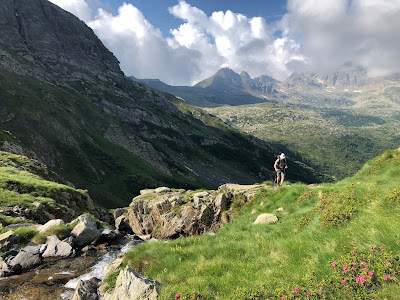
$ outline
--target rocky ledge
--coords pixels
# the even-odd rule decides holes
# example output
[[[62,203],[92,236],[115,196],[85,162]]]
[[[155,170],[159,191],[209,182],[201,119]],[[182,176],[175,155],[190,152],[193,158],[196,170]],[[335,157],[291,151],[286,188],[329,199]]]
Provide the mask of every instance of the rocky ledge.
[[[140,195],[134,198],[129,206],[129,210],[124,212],[120,215],[115,215],[116,219],[116,228],[121,231],[128,230],[145,239],[149,239],[153,237],[159,239],[171,239],[193,235],[197,235],[207,232],[217,232],[223,223],[228,223],[234,212],[233,208],[241,205],[251,200],[261,188],[270,188],[265,185],[246,185],[226,184],[221,186],[215,191],[196,191],[171,189],[167,187],[162,187],[155,189],[151,189],[141,190]]]

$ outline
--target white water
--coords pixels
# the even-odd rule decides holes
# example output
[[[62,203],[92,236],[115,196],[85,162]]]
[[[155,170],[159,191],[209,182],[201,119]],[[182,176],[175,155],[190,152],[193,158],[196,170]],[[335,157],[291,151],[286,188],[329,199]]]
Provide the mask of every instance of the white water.
[[[67,282],[64,287],[69,289],[75,289],[78,284],[80,280],[85,281],[95,277],[103,281],[105,267],[113,262],[117,257],[118,253],[123,253],[131,249],[136,245],[137,245],[138,241],[131,241],[126,244],[120,249],[111,251],[107,253],[91,268],[89,272]],[[70,291],[64,292],[61,296],[65,299],[71,299],[73,291],[71,290]]]

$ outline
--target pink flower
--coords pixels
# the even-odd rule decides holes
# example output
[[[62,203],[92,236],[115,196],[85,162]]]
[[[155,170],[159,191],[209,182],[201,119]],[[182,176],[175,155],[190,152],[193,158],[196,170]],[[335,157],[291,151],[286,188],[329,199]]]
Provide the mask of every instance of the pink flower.
[[[352,267],[352,270],[355,271],[357,269],[354,267]]]
[[[366,279],[362,276],[358,276],[360,277],[357,277],[356,282],[358,282],[362,285],[364,285],[364,280]]]
[[[299,293],[299,289],[297,287],[295,290],[296,293]]]
[[[375,250],[376,248],[376,246],[372,246],[374,247],[371,249]]]
[[[383,251],[383,247],[378,248],[382,251]]]
[[[342,284],[346,285],[347,284],[345,280],[342,280]]]
[[[370,271],[369,270],[368,275],[373,276],[373,272]]]
[[[361,271],[366,271],[366,268],[362,268],[364,269],[361,269]]]
[[[311,296],[310,292],[307,292],[307,297],[310,297]]]
[[[282,296],[281,300],[284,300],[285,298],[286,297]]]
[[[181,293],[177,293],[175,296],[175,299],[179,299],[181,295]]]
[[[387,280],[389,278],[386,276],[384,276],[384,280]]]
[[[345,267],[344,266],[343,271],[347,272],[345,271],[348,271],[348,267]]]
[[[365,266],[367,264],[365,262],[361,262],[363,263],[361,264]]]
[[[334,267],[338,264],[334,263],[336,262],[332,262],[331,266],[332,265]]]
[[[357,265],[357,263],[356,262],[352,262],[352,265]]]

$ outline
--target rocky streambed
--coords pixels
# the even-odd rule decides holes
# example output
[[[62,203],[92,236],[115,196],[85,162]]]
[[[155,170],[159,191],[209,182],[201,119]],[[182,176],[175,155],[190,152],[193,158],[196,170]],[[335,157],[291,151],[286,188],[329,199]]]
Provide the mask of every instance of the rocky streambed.
[[[89,215],[83,215],[72,221],[74,226],[68,238],[60,240],[54,235],[47,236],[45,244],[30,243],[19,249],[20,237],[11,230],[0,235],[0,249],[3,259],[0,263],[0,289],[0,298],[9,300],[13,299],[43,300],[68,299],[129,299],[130,295],[136,295],[140,299],[156,299],[160,284],[128,268],[121,270],[123,253],[144,240],[161,239],[170,239],[218,231],[222,223],[228,222],[233,213],[232,207],[249,202],[263,188],[271,188],[263,185],[248,186],[227,184],[214,191],[190,191],[169,189],[165,187],[141,191],[141,195],[133,199],[128,209],[115,209],[113,230],[98,228],[95,219]],[[101,282],[105,276],[120,270],[116,287],[106,292],[102,291]],[[34,227],[39,231],[46,232],[53,227],[63,223],[62,219],[50,221],[43,225]],[[118,298],[120,293],[126,295]]]

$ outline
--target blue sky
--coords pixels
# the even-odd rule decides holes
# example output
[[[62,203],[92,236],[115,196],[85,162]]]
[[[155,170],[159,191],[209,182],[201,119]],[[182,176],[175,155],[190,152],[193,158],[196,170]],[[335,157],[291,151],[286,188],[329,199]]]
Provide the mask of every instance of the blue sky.
[[[197,7],[209,15],[210,15],[215,11],[225,11],[230,10],[235,13],[239,13],[251,17],[257,16],[265,18],[268,21],[280,19],[287,11],[286,8],[286,0],[203,0],[187,0],[186,2],[193,6]],[[145,16],[153,25],[161,30],[164,36],[169,36],[169,29],[177,27],[184,22],[181,20],[176,18],[169,13],[167,8],[175,5],[180,1],[176,0],[101,0],[102,2],[107,3],[116,11],[123,3],[130,3],[142,11]]]
[[[317,72],[336,71],[346,65],[360,66],[366,70],[369,76],[385,76],[400,71],[400,40],[397,35],[400,30],[400,0],[220,0],[49,0],[75,15],[88,25],[120,62],[121,69],[126,75],[141,78],[156,78],[172,85],[192,85],[212,75],[221,68],[228,67],[237,72],[246,71],[253,77],[268,75],[279,80],[284,80],[294,72],[312,71]]]

